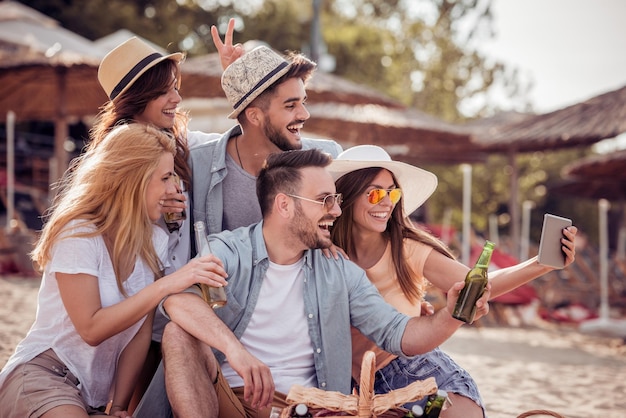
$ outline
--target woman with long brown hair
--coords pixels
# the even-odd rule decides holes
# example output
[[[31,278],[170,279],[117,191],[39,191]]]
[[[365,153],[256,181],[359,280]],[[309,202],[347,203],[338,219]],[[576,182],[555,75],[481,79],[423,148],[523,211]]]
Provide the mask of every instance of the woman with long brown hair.
[[[421,229],[415,228],[408,218],[436,189],[437,179],[431,172],[394,160],[381,148],[370,144],[351,148],[342,153],[331,163],[329,170],[336,180],[336,191],[343,195],[342,215],[335,221],[332,232],[334,244],[344,249],[350,259],[366,271],[368,277],[386,300],[401,312],[414,316],[421,315],[421,303],[429,283],[446,292],[456,282],[463,280],[470,268],[455,260],[447,247],[435,237]],[[439,349],[409,359],[397,357],[383,351],[353,328],[353,376],[358,381],[363,354],[369,349],[377,353],[375,388],[376,393],[385,393],[431,376],[435,377],[439,388],[448,392],[453,405],[441,413],[442,418],[471,418],[484,416],[484,407],[476,384],[470,375]],[[512,290],[554,269],[537,263],[536,257],[515,266],[490,272],[491,294],[492,298]],[[566,255],[566,266],[574,262],[576,226],[563,229],[562,249]]]

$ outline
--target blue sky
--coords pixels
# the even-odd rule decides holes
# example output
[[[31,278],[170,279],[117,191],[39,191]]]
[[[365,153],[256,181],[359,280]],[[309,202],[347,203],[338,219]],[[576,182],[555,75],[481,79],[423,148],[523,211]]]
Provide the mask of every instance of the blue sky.
[[[542,113],[558,109],[587,99],[602,93],[626,86],[626,1],[618,0],[493,0],[495,41],[485,44],[483,49],[490,54],[518,68],[524,77],[531,77],[534,81],[534,87],[531,91],[530,97],[536,111]]]

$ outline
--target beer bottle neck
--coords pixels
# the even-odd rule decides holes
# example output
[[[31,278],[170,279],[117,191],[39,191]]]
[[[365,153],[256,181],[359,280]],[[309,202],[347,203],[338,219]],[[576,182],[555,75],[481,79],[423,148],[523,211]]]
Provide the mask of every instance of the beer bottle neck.
[[[485,268],[489,265],[492,254],[494,248],[494,244],[492,242],[488,241],[485,244],[481,254],[478,259],[476,263],[476,267],[481,267]]]

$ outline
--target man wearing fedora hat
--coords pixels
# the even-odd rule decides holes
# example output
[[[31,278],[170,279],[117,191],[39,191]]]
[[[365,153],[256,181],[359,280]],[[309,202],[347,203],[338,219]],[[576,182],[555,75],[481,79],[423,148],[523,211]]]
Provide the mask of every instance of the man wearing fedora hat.
[[[228,118],[237,120],[238,124],[223,134],[209,134],[198,132],[188,132],[188,139],[199,145],[191,147],[189,160],[192,176],[192,213],[194,221],[204,221],[210,234],[249,225],[261,220],[261,211],[256,195],[256,177],[268,155],[289,150],[318,148],[336,157],[342,150],[340,145],[331,140],[302,138],[300,132],[305,122],[310,116],[305,106],[306,94],[305,85],[317,66],[302,54],[291,54],[285,58],[266,46],[261,46],[244,54],[242,49],[231,46],[234,22],[231,18],[226,35],[226,45],[222,43],[214,26],[212,30],[215,44],[225,67],[222,77],[222,86],[233,109]],[[156,413],[153,402],[141,401],[136,413],[138,417],[154,417]],[[155,378],[157,388],[160,370]],[[232,47],[236,52],[226,50]]]
[[[222,77],[222,87],[232,108],[229,118],[237,120],[238,124],[216,139],[192,148],[190,154],[193,183],[193,217],[206,223],[209,234],[249,225],[261,219],[260,209],[255,197],[255,180],[268,154],[289,150],[318,148],[336,157],[342,149],[335,141],[301,138],[301,131],[310,115],[305,106],[306,96],[305,85],[317,66],[301,54],[290,54],[285,58],[266,46],[260,46],[244,54],[232,45],[234,22],[231,18],[226,35],[226,44],[222,44],[216,29],[212,27],[213,39],[225,67]]]
[[[419,318],[403,315],[386,303],[358,266],[343,258],[328,258],[320,250],[331,245],[329,228],[341,213],[342,196],[336,193],[333,179],[327,168],[332,158],[316,148],[275,153],[269,156],[257,179],[258,200],[264,220],[249,226],[210,235],[212,252],[222,263],[216,263],[214,273],[228,280],[229,304],[215,311],[207,305],[195,290],[169,296],[161,305],[172,319],[164,331],[164,356],[167,391],[175,416],[211,418],[267,418],[271,406],[286,406],[285,396],[293,384],[350,394],[351,388],[350,324],[354,325],[384,349],[402,357],[430,351],[451,335],[463,324],[450,315],[463,282],[456,283],[450,290],[446,308],[431,316]],[[166,407],[161,399],[150,398],[150,404],[160,406],[152,417],[161,416]],[[479,317],[488,312],[487,291],[478,307]]]

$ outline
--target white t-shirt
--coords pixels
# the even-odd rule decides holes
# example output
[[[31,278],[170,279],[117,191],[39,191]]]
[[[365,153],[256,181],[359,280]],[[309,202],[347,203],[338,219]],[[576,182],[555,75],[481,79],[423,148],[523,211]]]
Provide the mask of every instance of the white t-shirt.
[[[316,387],[317,383],[313,355],[313,347],[309,336],[308,321],[305,313],[303,296],[304,284],[304,277],[302,270],[304,259],[292,265],[280,265],[270,262],[260,290],[259,298],[249,323],[240,340],[246,349],[270,368],[277,391],[287,394],[293,383],[307,387]],[[243,387],[243,379],[232,369],[227,360],[221,366],[222,373],[232,387]]]
[[[87,344],[80,336],[74,327],[62,302],[55,276],[56,272],[70,274],[87,274],[97,277],[102,307],[107,307],[120,302],[125,298],[118,289],[110,257],[101,236],[87,238],[79,238],[73,237],[59,240],[53,247],[51,260],[45,268],[38,296],[38,304],[35,322],[24,339],[20,343],[0,374],[0,387],[8,374],[18,365],[28,361],[51,347],[60,359],[80,381],[79,388],[86,403],[94,407],[106,405],[115,373],[115,368],[121,352],[136,334],[145,317],[124,331],[107,339],[97,346],[93,347]],[[124,283],[125,290],[130,297],[154,281],[154,275],[146,263],[138,259],[132,273]],[[167,234],[155,224],[153,238],[155,249],[162,263],[167,259]],[[78,221],[71,221],[67,228],[67,233],[92,230],[94,227],[76,227]]]

